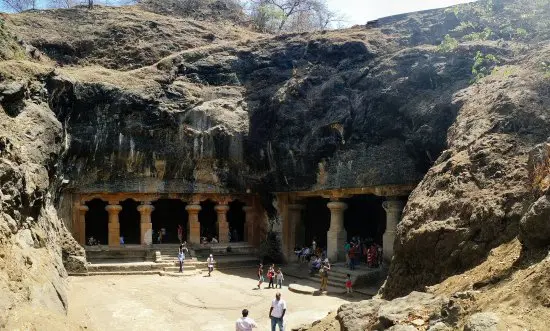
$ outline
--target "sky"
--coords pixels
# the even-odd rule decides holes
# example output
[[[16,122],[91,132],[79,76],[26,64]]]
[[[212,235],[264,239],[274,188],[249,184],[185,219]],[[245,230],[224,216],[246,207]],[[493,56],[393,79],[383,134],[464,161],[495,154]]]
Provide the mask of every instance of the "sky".
[[[347,25],[364,24],[368,21],[387,16],[416,11],[450,6],[462,3],[472,2],[474,0],[327,0],[331,10],[337,11],[345,15],[347,20]]]

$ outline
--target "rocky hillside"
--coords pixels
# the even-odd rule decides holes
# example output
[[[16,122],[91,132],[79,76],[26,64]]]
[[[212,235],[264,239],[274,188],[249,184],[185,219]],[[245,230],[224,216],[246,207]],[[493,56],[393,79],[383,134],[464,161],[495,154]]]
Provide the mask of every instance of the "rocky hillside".
[[[409,199],[395,245],[396,253],[382,294],[387,300],[440,283],[484,263],[492,250],[517,239],[514,263],[497,275],[487,270],[475,283],[476,290],[486,291],[485,301],[529,275],[513,273],[520,265],[541,272],[546,268],[538,257],[550,243],[548,190],[549,76],[550,0],[489,1],[383,19],[367,27],[307,34],[272,36],[253,33],[229,18],[183,17],[149,8],[131,7],[37,11],[4,16],[4,61],[0,62],[2,101],[0,141],[1,183],[0,262],[7,266],[0,271],[1,304],[9,314],[0,315],[0,325],[17,319],[17,308],[24,302],[62,312],[65,306],[62,260],[68,268],[82,268],[82,252],[69,237],[57,213],[62,182],[65,190],[162,192],[231,191],[241,192],[249,188],[262,194],[267,209],[272,205],[269,192],[278,191],[420,183]],[[466,318],[484,306],[476,305],[455,319],[436,320],[453,327],[462,327]],[[459,285],[444,287],[437,294],[448,297],[475,286],[464,279]],[[378,311],[386,302],[368,303],[364,311]],[[401,321],[383,323],[384,329]],[[436,302],[448,306],[450,298]]]

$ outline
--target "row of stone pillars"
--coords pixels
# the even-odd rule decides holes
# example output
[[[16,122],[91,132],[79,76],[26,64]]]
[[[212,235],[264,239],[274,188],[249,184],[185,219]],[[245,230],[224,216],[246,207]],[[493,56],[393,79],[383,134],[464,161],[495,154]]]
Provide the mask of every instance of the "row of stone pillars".
[[[113,247],[120,246],[120,231],[119,214],[123,207],[117,204],[109,204],[104,208],[108,213],[108,245]],[[144,202],[136,208],[140,214],[140,244],[149,246],[152,242],[152,228],[151,215],[154,209],[150,202]],[[187,205],[185,208],[188,213],[187,242],[193,244],[200,244],[200,230],[199,213],[202,208],[198,203]],[[214,207],[217,214],[217,219],[218,239],[219,243],[225,243],[229,242],[229,224],[227,220],[227,213],[230,207],[226,204],[219,204]],[[255,229],[254,222],[255,215],[254,213],[255,209],[250,206],[244,206],[245,218],[244,237],[250,244],[254,244]],[[79,242],[82,246],[86,244],[85,221],[86,212],[90,209],[85,205],[78,205],[79,215],[78,224],[79,230]]]
[[[330,227],[327,233],[327,257],[333,261],[340,261],[345,259],[343,247],[347,238],[347,233],[344,226],[344,212],[347,208],[347,204],[340,201],[330,201],[327,205],[331,213],[330,222]],[[393,255],[393,245],[396,233],[396,227],[400,220],[404,206],[404,202],[397,199],[390,199],[383,202],[382,206],[386,212],[386,229],[383,235],[383,255],[385,260],[390,261]],[[290,244],[289,249],[292,250],[296,244],[303,245],[307,243],[302,242],[305,235],[304,223],[301,220],[301,212],[304,207],[299,204],[290,204],[288,207],[288,215],[290,230],[288,236],[288,240]]]

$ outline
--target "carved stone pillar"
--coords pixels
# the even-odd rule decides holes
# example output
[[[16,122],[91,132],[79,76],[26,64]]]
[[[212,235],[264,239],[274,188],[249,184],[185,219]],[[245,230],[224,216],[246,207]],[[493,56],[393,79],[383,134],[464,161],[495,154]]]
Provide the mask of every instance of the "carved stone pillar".
[[[227,211],[229,210],[229,206],[224,204],[219,204],[215,206],[215,210],[217,214],[217,219],[218,239],[219,243],[225,243],[229,242],[229,225],[227,221]]]
[[[383,257],[385,261],[391,261],[393,254],[393,247],[395,239],[396,232],[396,228],[401,218],[402,213],[404,206],[404,202],[400,200],[394,199],[383,201],[382,205],[386,213],[386,229],[383,235]]]
[[[302,221],[301,216],[301,211],[303,210],[303,206],[299,204],[289,204],[288,207],[289,231],[287,249],[287,256],[292,260],[297,259],[294,253],[294,249],[297,243],[297,236],[299,235],[298,230],[299,225]]]
[[[246,235],[246,239],[250,245],[254,245],[255,236],[259,235],[255,231],[256,228],[254,220],[255,216],[254,208],[251,206],[245,206],[244,205],[243,210],[245,213],[245,221]]]
[[[152,245],[152,229],[151,214],[154,208],[149,202],[145,202],[136,208],[140,214],[140,243],[143,245]]]
[[[85,205],[79,205],[78,208],[78,221],[77,225],[78,235],[78,241],[80,245],[86,245],[86,234],[85,219],[86,213],[89,209],[89,207]]]
[[[187,241],[188,243],[195,244],[200,244],[200,226],[199,219],[198,215],[202,207],[198,204],[190,204],[185,207],[188,213]]]
[[[122,206],[115,204],[108,204],[105,208],[109,215],[108,230],[108,245],[111,247],[116,247],[120,246],[120,232],[119,213],[122,209]]]
[[[330,227],[327,233],[327,255],[331,262],[335,262],[339,260],[343,260],[345,258],[344,253],[344,245],[347,235],[346,231],[344,227],[344,212],[347,208],[347,204],[343,202],[335,201],[330,201],[327,205],[331,212]]]

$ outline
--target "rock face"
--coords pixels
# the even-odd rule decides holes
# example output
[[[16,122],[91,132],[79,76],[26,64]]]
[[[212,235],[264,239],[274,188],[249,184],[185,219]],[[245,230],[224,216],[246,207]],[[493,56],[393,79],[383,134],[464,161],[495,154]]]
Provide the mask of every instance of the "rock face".
[[[470,268],[483,260],[492,248],[520,234],[527,248],[548,245],[546,163],[535,161],[530,152],[550,137],[548,84],[549,28],[546,24],[550,9],[546,1],[511,1],[484,1],[447,10],[437,10],[383,19],[374,27],[355,27],[347,30],[276,36],[260,35],[223,20],[215,23],[156,14],[136,7],[53,10],[7,16],[5,27],[17,34],[25,48],[15,45],[2,26],[0,76],[3,80],[0,87],[0,267],[0,325],[6,321],[9,309],[25,302],[62,313],[66,306],[63,264],[77,271],[85,267],[84,251],[71,238],[56,212],[62,190],[132,192],[243,192],[248,188],[263,195],[266,209],[272,211],[270,192],[420,183],[411,195],[398,230],[390,273],[382,293],[387,298],[402,296]],[[420,307],[435,308],[438,298],[417,293],[391,303],[381,299],[361,304],[359,322],[351,307],[343,307],[337,317],[352,330],[354,323],[398,329],[402,320]]]

